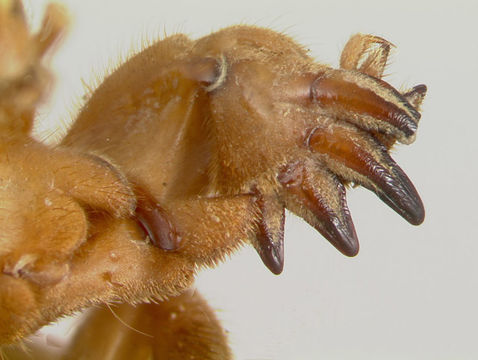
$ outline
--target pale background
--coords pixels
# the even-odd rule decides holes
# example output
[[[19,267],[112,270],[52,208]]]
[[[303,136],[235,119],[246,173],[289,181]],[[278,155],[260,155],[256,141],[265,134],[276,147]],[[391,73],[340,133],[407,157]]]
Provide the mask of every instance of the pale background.
[[[478,169],[474,156],[478,153],[477,131],[478,79],[478,6],[476,1],[329,1],[323,0],[263,1],[253,0],[229,1],[72,0],[64,1],[73,16],[71,32],[52,62],[58,78],[56,96],[52,108],[46,107],[42,113],[55,121],[66,121],[81,101],[83,91],[82,78],[88,83],[92,82],[92,73],[100,74],[133,46],[138,48],[142,41],[181,31],[195,38],[231,24],[250,23],[284,31],[309,47],[313,56],[336,67],[341,49],[350,35],[357,32],[372,33],[386,38],[397,46],[386,79],[401,89],[423,82],[428,85],[429,92],[425,102],[417,140],[411,147],[397,147],[394,157],[416,185],[426,206],[427,214],[425,223],[419,227],[411,226],[390,210],[372,194],[362,188],[349,191],[348,200],[361,244],[361,252],[355,259],[346,258],[333,249],[324,239],[301,220],[288,214],[286,226],[286,262],[283,274],[278,277],[269,273],[253,250],[246,249],[218,269],[201,274],[197,286],[217,311],[230,335],[231,344],[238,360],[335,359],[478,359],[477,335],[478,313],[478,217],[476,212]],[[30,0],[30,4],[38,11],[46,1]]]

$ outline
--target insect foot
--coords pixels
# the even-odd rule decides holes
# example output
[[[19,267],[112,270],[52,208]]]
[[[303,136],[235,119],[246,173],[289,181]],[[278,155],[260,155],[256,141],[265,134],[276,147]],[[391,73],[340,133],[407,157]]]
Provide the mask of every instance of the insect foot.
[[[249,26],[233,26],[194,41],[180,34],[156,42],[114,70],[94,91],[60,144],[51,148],[32,139],[30,135],[35,107],[44,95],[49,76],[40,61],[67,25],[58,7],[50,7],[39,35],[28,32],[19,0],[0,0],[0,47],[7,50],[0,53],[0,307],[0,344],[15,342],[63,316],[101,303],[123,303],[118,309],[121,315],[145,325],[140,347],[131,346],[138,333],[126,333],[107,312],[95,310],[81,328],[103,333],[127,355],[141,350],[143,358],[173,358],[230,359],[225,335],[202,298],[187,293],[199,268],[216,265],[245,243],[253,244],[264,264],[276,275],[284,268],[284,228],[285,208],[303,218],[340,251],[350,257],[359,252],[359,242],[345,196],[348,184],[365,186],[410,223],[418,225],[424,220],[424,207],[413,184],[388,153],[395,142],[406,144],[414,142],[420,117],[419,107],[427,91],[423,84],[402,93],[381,79],[392,44],[379,37],[359,34],[351,37],[340,58],[340,70],[315,62],[304,48],[288,37],[268,29]],[[69,353],[76,358],[103,358],[104,348],[85,332],[77,334]]]
[[[202,96],[208,107],[207,134],[211,134],[212,148],[208,165],[208,191],[216,196],[250,194],[254,197],[257,210],[255,230],[251,240],[265,264],[273,273],[280,273],[283,265],[283,215],[285,207],[302,217],[343,253],[350,256],[357,254],[359,245],[345,197],[347,183],[359,184],[372,191],[390,207],[412,224],[419,225],[424,219],[424,207],[417,192],[409,179],[388,154],[388,149],[397,141],[408,145],[414,141],[420,116],[419,107],[426,93],[426,85],[419,85],[403,94],[381,79],[391,45],[382,38],[360,34],[353,36],[345,47],[341,60],[341,69],[333,69],[313,61],[301,47],[288,38],[269,30],[245,26],[238,26],[225,29],[195,42],[192,47],[194,54],[223,60],[225,72],[223,84]]]
[[[148,221],[160,227],[142,226],[154,244],[165,250],[173,250],[198,265],[214,265],[247,240],[254,245],[266,266],[274,273],[281,273],[284,261],[283,244],[284,208],[289,209],[306,220],[343,253],[350,256],[357,254],[359,247],[351,216],[346,203],[346,185],[353,183],[366,187],[412,224],[420,224],[424,218],[424,207],[412,183],[387,152],[396,141],[407,144],[414,141],[420,116],[419,109],[427,88],[421,84],[402,94],[381,79],[391,46],[385,39],[367,35],[354,35],[345,47],[341,60],[341,69],[334,69],[314,61],[302,47],[286,36],[267,29],[248,26],[234,26],[194,41],[178,34],[160,41],[133,57],[108,77],[94,93],[64,140],[63,145],[78,150],[104,154],[122,169],[128,179],[141,185],[148,201],[140,201],[136,214],[140,225],[153,213],[158,214],[161,221]]]

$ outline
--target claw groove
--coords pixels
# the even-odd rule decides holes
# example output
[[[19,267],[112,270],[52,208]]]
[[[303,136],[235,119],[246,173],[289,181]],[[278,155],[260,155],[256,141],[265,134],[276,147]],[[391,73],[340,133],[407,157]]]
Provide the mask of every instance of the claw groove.
[[[388,84],[378,79],[356,72],[352,74],[339,70],[333,70],[319,76],[311,86],[311,96],[320,106],[333,114],[337,118],[351,122],[366,130],[373,130],[392,135],[399,141],[407,144],[413,142],[420,114],[413,107],[401,94]]]
[[[346,256],[355,256],[359,250],[359,243],[346,201],[344,185],[332,174],[310,163],[306,165],[296,163],[288,166],[280,173],[278,179],[286,192],[287,208],[301,216],[327,239],[335,247]]]
[[[385,148],[368,136],[366,137],[351,126],[330,125],[326,128],[321,126],[313,129],[307,140],[307,144],[312,151],[325,155],[325,161],[331,170],[348,181],[359,183],[375,193],[390,207],[412,224],[420,224],[424,218],[424,209],[420,198],[412,183],[404,173],[388,154]]]

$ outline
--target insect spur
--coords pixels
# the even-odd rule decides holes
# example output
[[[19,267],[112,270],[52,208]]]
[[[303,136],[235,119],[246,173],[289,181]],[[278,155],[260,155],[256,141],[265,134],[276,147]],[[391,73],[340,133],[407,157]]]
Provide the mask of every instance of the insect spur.
[[[424,207],[411,181],[388,153],[395,142],[413,143],[420,118],[419,108],[427,90],[423,84],[401,93],[381,79],[392,44],[372,35],[354,35],[344,47],[338,70],[314,61],[301,46],[283,34],[253,26],[233,26],[194,41],[179,33],[159,41],[132,57],[106,77],[84,105],[64,139],[53,147],[32,138],[31,131],[35,110],[45,94],[51,76],[41,61],[68,24],[61,7],[50,5],[38,35],[29,32],[20,0],[0,0],[0,183],[0,345],[18,342],[48,323],[78,311],[92,307],[62,356],[66,359],[151,359],[231,359],[226,336],[211,307],[192,288],[195,274],[203,267],[213,266],[247,242],[254,246],[265,265],[276,275],[283,271],[285,208],[303,218],[344,255],[355,256],[360,248],[346,200],[346,187],[350,184],[365,186],[411,224],[419,225],[424,219]],[[35,349],[38,359],[45,350]],[[114,304],[114,309],[97,306]],[[23,355],[13,351],[13,359]]]

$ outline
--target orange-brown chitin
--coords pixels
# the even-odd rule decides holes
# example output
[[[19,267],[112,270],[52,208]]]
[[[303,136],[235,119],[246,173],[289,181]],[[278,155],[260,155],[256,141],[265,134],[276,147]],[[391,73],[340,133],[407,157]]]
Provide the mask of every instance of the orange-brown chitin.
[[[391,46],[385,39],[369,35],[354,35],[344,48],[338,70],[315,62],[300,45],[281,33],[252,26],[232,26],[195,41],[183,35],[174,35],[153,44],[113,71],[93,93],[61,143],[53,148],[34,140],[30,133],[34,111],[46,88],[48,76],[41,59],[65,28],[65,19],[60,7],[50,6],[39,34],[30,34],[18,0],[0,0],[0,97],[0,202],[0,344],[15,342],[57,318],[100,303],[122,302],[135,304],[178,296],[160,304],[141,305],[136,309],[123,304],[119,311],[134,322],[140,318],[143,331],[152,337],[134,349],[129,343],[137,336],[115,326],[114,319],[96,310],[82,327],[109,337],[109,347],[117,340],[117,359],[139,353],[146,358],[191,359],[227,359],[231,356],[220,323],[210,320],[211,308],[196,295],[188,292],[198,268],[215,265],[243,244],[252,243],[266,266],[277,275],[283,270],[285,208],[302,217],[344,255],[355,256],[360,248],[346,200],[345,184],[351,182],[365,186],[413,225],[424,221],[423,204],[409,179],[387,152],[394,142],[410,143],[414,140],[426,87],[421,84],[402,94],[381,79]],[[78,335],[71,346],[71,356],[102,358],[101,336]]]

